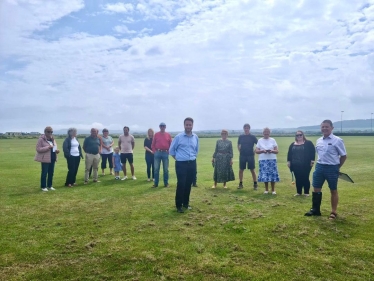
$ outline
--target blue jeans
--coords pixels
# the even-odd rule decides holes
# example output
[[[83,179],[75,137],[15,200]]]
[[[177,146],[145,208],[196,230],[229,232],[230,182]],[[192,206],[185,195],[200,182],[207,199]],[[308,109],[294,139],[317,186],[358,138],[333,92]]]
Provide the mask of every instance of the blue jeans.
[[[52,187],[53,176],[54,172],[55,162],[50,162],[52,163],[41,163],[41,188],[45,188],[48,187],[48,188]],[[47,180],[47,176],[48,174],[48,178]]]
[[[169,173],[168,169],[169,163],[169,156],[168,152],[166,152],[156,151],[154,155],[154,185],[158,187],[159,179],[160,165],[162,160],[163,166],[163,177],[165,187],[167,184],[168,186],[168,181]]]
[[[147,175],[148,179],[154,178],[154,155],[150,153],[146,153],[145,156],[145,158],[147,166]]]

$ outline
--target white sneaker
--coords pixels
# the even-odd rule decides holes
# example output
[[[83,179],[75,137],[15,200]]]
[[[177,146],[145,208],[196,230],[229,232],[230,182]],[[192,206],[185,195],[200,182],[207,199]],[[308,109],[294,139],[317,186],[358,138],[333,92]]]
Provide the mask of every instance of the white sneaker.
[[[268,191],[264,191],[264,194],[268,194]]]
[[[49,190],[53,190],[51,191],[57,190],[52,187],[49,188],[47,189]]]
[[[150,179],[148,177],[147,181],[150,182]]]
[[[124,180],[129,179],[127,178],[129,177],[125,176],[120,180]]]
[[[300,196],[302,195],[297,193],[293,196]]]
[[[276,195],[276,191],[274,191],[273,190],[272,195]]]
[[[134,176],[132,176],[132,179],[134,180],[138,179]]]
[[[48,190],[47,188],[42,188],[41,190],[45,192],[49,191]]]

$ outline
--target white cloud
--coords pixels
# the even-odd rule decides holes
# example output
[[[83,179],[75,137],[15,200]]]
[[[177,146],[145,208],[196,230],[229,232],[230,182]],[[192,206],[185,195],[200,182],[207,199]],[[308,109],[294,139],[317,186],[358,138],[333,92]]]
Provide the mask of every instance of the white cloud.
[[[106,4],[103,9],[108,12],[121,13],[131,13],[134,9],[133,5],[130,3],[123,3],[117,2],[119,3],[111,4]]]
[[[134,20],[125,25],[118,24],[124,21],[115,14],[105,14],[114,19],[109,32],[99,35],[82,32],[48,41],[39,37],[24,36],[49,26],[83,7],[80,1],[62,1],[44,7],[28,4],[29,11],[22,6],[7,3],[4,10],[0,10],[0,33],[7,44],[0,45],[0,58],[12,59],[9,63],[0,67],[0,101],[4,109],[0,114],[0,127],[9,130],[24,123],[25,130],[38,130],[46,113],[53,118],[53,125],[63,127],[75,122],[84,125],[95,121],[115,130],[120,120],[138,130],[145,130],[162,121],[167,122],[169,130],[179,130],[183,128],[182,120],[187,116],[195,117],[195,129],[240,129],[246,121],[254,128],[311,125],[319,123],[323,119],[340,119],[340,111],[344,110],[346,119],[369,118],[374,98],[372,94],[374,84],[373,49],[374,11],[370,6],[360,11],[365,1],[300,1],[298,6],[286,0],[270,1],[140,1],[132,13]],[[292,118],[295,108],[302,108],[304,114],[299,118]],[[116,38],[114,33],[131,34],[131,39]],[[52,107],[39,107],[44,98],[51,101]],[[13,14],[13,19],[3,19],[6,14]],[[60,12],[58,5],[62,5],[64,12]],[[166,24],[170,30],[161,30]],[[28,112],[27,118],[21,113]],[[14,66],[14,61],[22,66]],[[14,118],[13,112],[19,112]]]

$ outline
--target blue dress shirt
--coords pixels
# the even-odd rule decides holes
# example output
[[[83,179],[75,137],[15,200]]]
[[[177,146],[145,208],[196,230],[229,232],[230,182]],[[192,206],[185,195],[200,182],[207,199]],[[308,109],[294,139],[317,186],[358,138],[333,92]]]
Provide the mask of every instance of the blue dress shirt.
[[[199,140],[197,135],[193,133],[191,135],[187,135],[184,131],[183,133],[180,133],[176,136],[175,137],[172,142],[169,150],[169,154],[174,157],[178,161],[187,161],[196,160],[199,148]]]

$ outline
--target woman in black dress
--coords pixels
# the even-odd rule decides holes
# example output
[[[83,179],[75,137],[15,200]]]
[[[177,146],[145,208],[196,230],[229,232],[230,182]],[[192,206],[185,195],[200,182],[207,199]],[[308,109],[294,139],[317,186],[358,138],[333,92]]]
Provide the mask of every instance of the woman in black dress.
[[[315,148],[313,143],[305,138],[305,134],[300,130],[296,132],[295,138],[295,142],[291,143],[289,147],[287,158],[287,164],[290,169],[294,174],[296,179],[296,187],[297,193],[293,196],[298,196],[302,195],[302,191],[304,186],[304,195],[309,196],[310,183],[309,176],[311,169],[314,164],[315,158]]]

